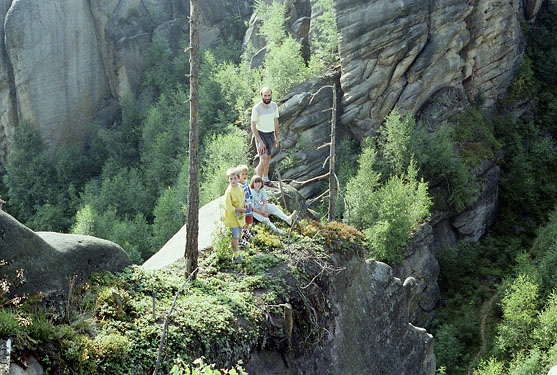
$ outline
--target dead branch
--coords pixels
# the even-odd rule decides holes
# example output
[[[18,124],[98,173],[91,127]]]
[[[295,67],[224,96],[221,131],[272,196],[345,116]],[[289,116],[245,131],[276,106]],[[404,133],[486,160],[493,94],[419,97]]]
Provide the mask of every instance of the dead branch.
[[[156,375],[160,366],[161,358],[162,351],[167,329],[170,316],[173,310],[176,303],[178,297],[181,292],[186,285],[191,282],[192,278],[197,272],[199,268],[196,268],[188,277],[180,287],[175,296],[173,302],[169,311],[167,314],[161,335],[158,352],[157,360],[155,369],[152,375]]]

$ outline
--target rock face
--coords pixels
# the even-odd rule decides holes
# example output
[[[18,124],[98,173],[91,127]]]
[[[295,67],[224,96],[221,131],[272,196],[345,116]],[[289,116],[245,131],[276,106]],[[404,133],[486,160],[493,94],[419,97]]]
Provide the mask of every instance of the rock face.
[[[313,196],[318,192],[323,180],[316,180],[308,183],[304,182],[327,172],[324,168],[323,164],[330,151],[329,146],[321,147],[330,141],[333,98],[333,87],[336,85],[338,91],[339,72],[333,71],[317,79],[309,81],[297,87],[282,99],[279,108],[279,114],[281,149],[273,155],[271,162],[271,176],[276,169],[281,170],[281,176],[293,186],[306,198]],[[340,135],[347,130],[339,125],[337,132],[337,140],[341,139]],[[341,93],[337,91],[337,98],[341,98]],[[337,111],[337,118],[341,112]]]
[[[519,0],[514,0],[504,4],[496,0],[463,2],[454,0],[435,0],[428,3],[413,0],[396,2],[353,0],[336,0],[335,5],[337,23],[340,35],[339,48],[342,69],[341,84],[344,95],[342,99],[344,110],[342,122],[360,136],[374,134],[386,115],[395,107],[414,112],[418,111],[431,95],[441,89],[448,87],[463,88],[470,97],[481,91],[486,99],[486,106],[490,106],[504,92],[517,65],[517,60],[523,49],[519,23],[522,8]]]
[[[43,1],[13,2],[6,16],[4,24],[7,55],[11,65],[16,93],[16,102],[19,120],[35,124],[51,149],[57,144],[70,143],[82,143],[87,135],[87,129],[101,103],[102,99],[110,95],[108,84],[104,77],[104,69],[89,8],[89,2],[85,0],[68,1],[44,2]]]
[[[0,259],[6,263],[2,265],[2,279],[17,281],[10,290],[10,295],[35,294],[41,292],[47,295],[54,294],[66,294],[71,278],[77,281],[87,279],[91,273],[106,270],[116,273],[132,263],[122,248],[112,242],[88,236],[43,232],[34,233],[28,228],[21,224],[8,214],[0,210]],[[22,278],[16,278],[17,271],[22,269]]]
[[[325,335],[323,345],[305,356],[290,358],[288,368],[278,353],[263,351],[253,353],[246,365],[246,370],[250,373],[275,375],[306,374],[354,374],[358,373],[392,375],[435,374],[435,357],[433,353],[433,337],[424,330],[409,323],[408,312],[412,298],[416,292],[415,279],[407,278],[404,282],[393,276],[393,270],[386,264],[369,260],[365,262],[354,259],[347,264],[343,264],[346,268],[331,280],[331,286],[326,297],[328,303],[329,319],[324,329]]]
[[[161,36],[166,37],[174,49],[179,48],[179,38],[188,34],[187,17],[189,13],[189,0],[64,0],[50,1],[34,0],[26,1],[0,0],[0,38],[2,42],[0,52],[0,163],[4,163],[9,152],[10,138],[19,121],[28,121],[37,128],[52,152],[61,144],[81,144],[87,139],[89,126],[95,119],[111,125],[117,115],[120,101],[127,92],[137,95],[141,76],[145,68],[144,54],[151,42]],[[235,18],[246,19],[251,14],[250,1],[224,2],[220,0],[200,1],[202,18],[200,29],[201,46],[211,45],[227,36],[226,24]]]

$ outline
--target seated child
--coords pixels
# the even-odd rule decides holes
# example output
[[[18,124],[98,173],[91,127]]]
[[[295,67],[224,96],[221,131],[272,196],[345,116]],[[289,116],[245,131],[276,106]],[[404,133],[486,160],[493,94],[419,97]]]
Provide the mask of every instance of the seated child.
[[[253,235],[248,231],[248,226],[253,223],[252,209],[253,205],[253,201],[252,192],[250,188],[249,183],[247,180],[249,171],[248,165],[238,165],[236,168],[240,171],[239,178],[239,182],[245,194],[245,203],[248,208],[246,212],[246,223],[242,231],[242,235],[240,236],[239,243],[242,246],[249,246],[249,242],[246,240],[253,238]]]
[[[247,209],[245,206],[244,200],[245,195],[243,190],[239,183],[239,171],[235,168],[229,168],[227,171],[227,176],[229,184],[225,192],[225,205],[224,224],[230,228],[232,236],[233,256],[233,261],[237,263],[241,263],[243,259],[239,253],[238,244],[242,228],[245,224],[245,213]]]
[[[277,206],[268,203],[268,197],[264,187],[263,179],[259,176],[256,175],[251,178],[250,185],[252,189],[253,201],[253,215],[255,219],[266,224],[271,227],[272,230],[280,234],[285,234],[285,232],[271,223],[269,216],[272,214],[283,220],[290,225],[292,224],[293,218],[296,214],[296,210],[289,216],[285,215]]]

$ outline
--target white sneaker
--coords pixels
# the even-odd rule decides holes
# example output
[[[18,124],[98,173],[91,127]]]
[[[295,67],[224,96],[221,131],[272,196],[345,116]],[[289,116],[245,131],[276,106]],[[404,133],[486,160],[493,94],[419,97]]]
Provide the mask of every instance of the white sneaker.
[[[287,221],[288,225],[292,225],[292,223],[297,219],[298,213],[296,209],[291,215],[287,217],[288,219]]]

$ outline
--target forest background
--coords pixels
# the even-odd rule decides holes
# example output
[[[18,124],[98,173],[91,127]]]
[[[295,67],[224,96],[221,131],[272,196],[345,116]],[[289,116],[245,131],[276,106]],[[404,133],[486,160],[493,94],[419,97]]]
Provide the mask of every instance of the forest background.
[[[371,256],[392,263],[399,261],[405,241],[430,215],[431,210],[460,210],[473,201],[477,193],[470,172],[479,159],[500,157],[499,217],[488,235],[477,244],[462,243],[439,254],[441,298],[431,330],[435,337],[439,373],[454,374],[480,374],[539,374],[557,362],[557,237],[557,11],[546,6],[534,24],[523,24],[528,46],[524,61],[506,97],[492,114],[483,113],[481,92],[466,111],[432,132],[414,121],[412,116],[393,111],[377,136],[360,144],[347,137],[339,140],[337,172],[341,191],[348,205],[338,200],[339,218],[363,231],[372,251]],[[147,94],[137,99],[129,94],[123,102],[120,125],[109,129],[95,124],[85,151],[69,145],[49,156],[39,135],[23,121],[17,129],[0,191],[9,213],[34,230],[69,232],[98,236],[120,244],[134,262],[140,264],[160,248],[185,223],[188,129],[188,58],[185,47],[172,52],[166,39],[154,40],[146,56],[147,66],[140,85]],[[249,113],[262,85],[271,86],[276,102],[297,84],[316,76],[338,63],[336,32],[331,0],[318,0],[323,8],[311,58],[304,60],[299,43],[285,31],[286,8],[276,2],[271,6],[256,5],[264,25],[261,31],[268,45],[264,65],[250,69],[249,48],[241,54],[245,25],[239,21],[229,24],[230,39],[202,53],[199,126],[200,130],[201,205],[221,195],[226,186],[225,171],[229,166],[252,162],[253,150],[250,146]],[[428,192],[428,182],[445,179],[445,195],[437,197]],[[528,103],[530,109],[518,119],[511,113],[518,103]],[[324,217],[326,201],[313,207]],[[468,147],[471,136],[478,138],[474,148]],[[294,161],[286,158],[284,168]]]

